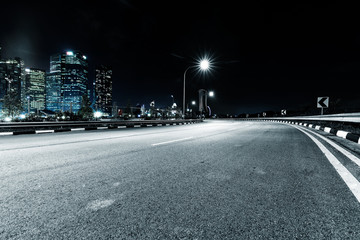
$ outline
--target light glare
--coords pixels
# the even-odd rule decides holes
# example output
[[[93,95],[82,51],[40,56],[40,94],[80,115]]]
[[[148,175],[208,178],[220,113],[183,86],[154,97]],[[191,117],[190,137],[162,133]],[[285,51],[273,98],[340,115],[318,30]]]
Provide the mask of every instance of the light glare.
[[[203,70],[207,70],[209,67],[209,61],[205,59],[201,61],[200,64],[200,68]]]
[[[95,119],[96,118],[100,118],[102,115],[102,113],[98,111],[97,110],[94,114]]]

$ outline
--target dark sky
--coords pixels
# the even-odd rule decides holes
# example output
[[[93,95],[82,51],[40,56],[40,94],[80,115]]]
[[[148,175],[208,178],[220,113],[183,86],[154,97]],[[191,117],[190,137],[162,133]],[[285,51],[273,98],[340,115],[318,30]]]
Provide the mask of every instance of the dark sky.
[[[111,0],[91,1],[65,0],[60,2],[28,1],[6,1],[1,3],[0,45],[3,49],[2,56],[8,58],[19,56],[25,60],[26,67],[34,67],[49,70],[49,55],[68,50],[80,50],[88,57],[90,68],[90,79],[94,79],[94,72],[96,64],[105,64],[113,67],[114,100],[124,106],[129,102],[134,105],[138,103],[148,105],[154,99],[157,106],[171,106],[173,94],[178,105],[182,106],[182,93],[183,73],[187,67],[195,64],[196,60],[206,55],[212,58],[212,70],[206,74],[200,74],[195,71],[188,71],[186,80],[187,102],[197,99],[197,91],[201,88],[215,91],[215,98],[208,101],[214,112],[236,114],[246,112],[287,109],[296,109],[309,104],[316,109],[316,96],[329,96],[332,101],[339,99],[343,101],[356,102],[358,96],[360,57],[360,15],[356,6],[352,4],[310,1],[206,1],[202,0],[162,1]]]

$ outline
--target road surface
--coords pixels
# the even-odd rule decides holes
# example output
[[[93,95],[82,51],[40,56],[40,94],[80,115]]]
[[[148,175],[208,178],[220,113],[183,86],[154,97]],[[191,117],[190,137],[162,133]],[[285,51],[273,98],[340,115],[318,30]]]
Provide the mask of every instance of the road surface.
[[[360,239],[360,189],[359,184],[360,174],[356,153],[347,152],[348,156],[336,149],[314,131],[310,132],[302,127],[272,122],[214,121],[190,125],[87,131],[0,137],[0,239]]]

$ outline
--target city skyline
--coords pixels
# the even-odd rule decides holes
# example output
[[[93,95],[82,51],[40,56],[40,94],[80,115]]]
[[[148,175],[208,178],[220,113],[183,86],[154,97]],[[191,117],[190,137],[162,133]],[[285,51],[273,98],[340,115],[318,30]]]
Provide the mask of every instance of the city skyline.
[[[157,105],[171,106],[174,98],[178,106],[182,106],[182,81],[184,70],[198,59],[207,56],[212,58],[214,68],[205,76],[189,70],[187,77],[187,102],[197,99],[197,90],[202,89],[213,90],[217,96],[209,102],[215,112],[235,114],[287,109],[310,109],[316,113],[316,98],[322,96],[329,96],[332,106],[350,111],[358,105],[357,93],[351,86],[355,84],[358,78],[360,35],[355,29],[359,21],[354,7],[340,3],[270,3],[259,1],[246,2],[239,4],[214,1],[183,1],[178,3],[113,0],[98,4],[80,1],[66,1],[58,6],[48,6],[36,1],[31,3],[26,1],[8,2],[2,4],[4,19],[0,28],[0,44],[6,57],[22,57],[30,66],[47,69],[49,55],[59,51],[80,50],[85,53],[89,61],[89,70],[100,64],[113,66],[113,100],[125,107],[129,101],[132,105],[141,104],[148,106],[154,100]]]
[[[102,82],[94,81],[90,81],[87,58],[81,51],[65,51],[65,52],[54,54],[49,57],[50,67],[46,70],[28,66],[20,57],[10,58],[3,58],[0,51],[0,98],[2,101],[0,107],[2,110],[4,97],[8,94],[13,91],[17,99],[21,100],[22,108],[21,113],[32,113],[39,114],[39,111],[48,110],[55,112],[72,112],[77,113],[82,105],[82,99],[84,95],[87,95],[95,109],[99,108],[105,110],[107,114],[111,115],[112,99],[112,88],[111,73],[105,76],[107,80],[105,89],[100,92],[94,90],[100,88]],[[111,69],[102,64],[100,68]],[[106,96],[105,103],[100,100]],[[104,106],[108,104],[111,106]]]

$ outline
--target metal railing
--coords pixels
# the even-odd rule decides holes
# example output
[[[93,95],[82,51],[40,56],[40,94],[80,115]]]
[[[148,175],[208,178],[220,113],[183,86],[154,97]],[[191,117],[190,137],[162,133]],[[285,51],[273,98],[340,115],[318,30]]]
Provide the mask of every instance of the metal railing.
[[[360,123],[360,113],[344,113],[340,114],[336,114],[322,115],[307,116],[303,116],[285,117],[287,116],[279,117],[270,117],[250,118],[243,118],[240,120],[290,120],[294,121],[298,120],[301,121],[305,120],[318,121],[341,122],[354,123]]]
[[[112,128],[125,127],[130,128],[138,126],[141,127],[154,126],[163,125],[161,126],[172,125],[176,125],[198,123],[204,121],[201,119],[181,119],[179,120],[157,120],[121,121],[89,121],[49,122],[18,122],[0,123],[0,132],[29,133],[35,132],[37,130],[53,130],[58,132],[63,131],[69,131],[74,128],[83,128],[86,130],[94,130],[100,128]]]

